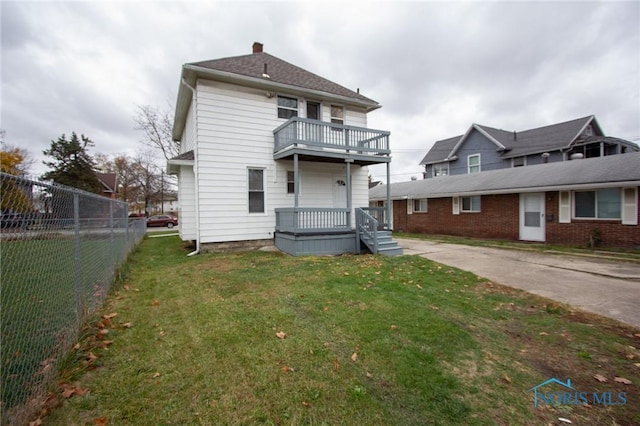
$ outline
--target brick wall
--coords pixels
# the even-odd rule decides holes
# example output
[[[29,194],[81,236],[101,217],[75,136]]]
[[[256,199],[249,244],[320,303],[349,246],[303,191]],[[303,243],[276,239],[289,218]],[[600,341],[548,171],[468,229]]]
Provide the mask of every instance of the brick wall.
[[[519,240],[519,194],[505,194],[501,195],[485,195],[481,197],[481,213],[466,213],[462,212],[458,215],[452,215],[452,198],[436,198],[428,200],[428,212],[407,214],[407,200],[394,200],[394,231],[461,236],[476,238],[511,240]],[[612,247],[631,248],[640,246],[640,226],[622,225],[620,220],[572,220],[572,223],[558,223],[558,204],[559,192],[545,193],[545,205],[547,217],[551,220],[546,222],[546,242],[554,244],[587,246],[595,228],[599,229],[602,237],[601,247]],[[638,203],[638,214],[640,218],[640,203]]]

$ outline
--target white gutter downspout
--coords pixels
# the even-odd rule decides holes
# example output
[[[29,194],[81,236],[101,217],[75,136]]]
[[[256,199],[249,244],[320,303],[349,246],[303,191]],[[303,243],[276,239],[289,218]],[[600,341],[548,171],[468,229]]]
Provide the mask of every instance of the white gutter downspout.
[[[198,135],[197,131],[198,127],[197,122],[197,108],[196,89],[187,83],[184,77],[181,80],[182,84],[192,91],[192,103],[194,106],[195,129],[196,133],[195,138],[196,142],[194,148],[194,171],[195,193],[196,223],[196,249],[193,251],[187,254],[188,257],[196,255],[200,253],[200,238],[199,234],[200,226],[199,199],[199,189],[198,166]]]

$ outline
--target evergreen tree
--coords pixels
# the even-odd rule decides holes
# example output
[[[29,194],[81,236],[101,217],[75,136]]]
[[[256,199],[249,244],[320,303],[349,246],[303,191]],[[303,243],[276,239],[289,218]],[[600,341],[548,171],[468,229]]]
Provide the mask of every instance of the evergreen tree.
[[[94,146],[94,142],[82,134],[79,139],[75,132],[72,132],[70,140],[67,140],[64,134],[55,141],[51,141],[51,148],[43,151],[44,154],[53,158],[53,161],[43,161],[43,163],[51,169],[41,177],[46,180],[52,180],[57,183],[77,188],[90,192],[101,194],[102,188],[95,172],[95,162],[88,152],[88,148]]]

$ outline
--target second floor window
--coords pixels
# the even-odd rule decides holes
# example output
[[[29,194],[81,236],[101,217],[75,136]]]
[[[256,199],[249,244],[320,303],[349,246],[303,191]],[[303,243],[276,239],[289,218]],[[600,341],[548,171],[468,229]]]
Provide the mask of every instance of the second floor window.
[[[433,167],[433,177],[437,177],[450,175],[449,174],[449,163],[442,163],[438,164],[434,164]]]
[[[277,98],[278,104],[278,118],[288,119],[292,117],[298,116],[298,99],[294,98],[282,96],[279,95]]]
[[[333,105],[332,104],[330,108],[331,112],[331,122],[336,124],[340,124],[343,125],[344,123],[344,108],[341,106]]]
[[[476,154],[472,155],[468,155],[468,172],[469,174],[473,173],[477,173],[481,171],[481,169],[480,154]]]

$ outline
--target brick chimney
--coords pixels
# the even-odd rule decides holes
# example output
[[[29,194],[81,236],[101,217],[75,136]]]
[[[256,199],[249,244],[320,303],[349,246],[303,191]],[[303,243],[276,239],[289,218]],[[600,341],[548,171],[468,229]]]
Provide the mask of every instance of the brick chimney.
[[[263,44],[258,42],[254,42],[252,47],[253,49],[253,53],[262,53],[263,51]]]

